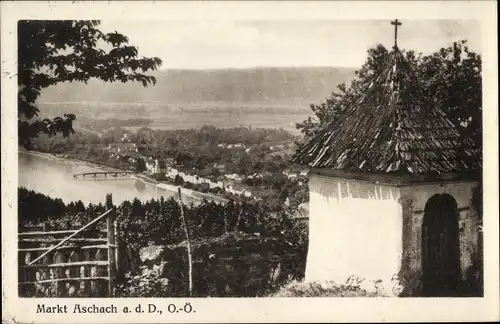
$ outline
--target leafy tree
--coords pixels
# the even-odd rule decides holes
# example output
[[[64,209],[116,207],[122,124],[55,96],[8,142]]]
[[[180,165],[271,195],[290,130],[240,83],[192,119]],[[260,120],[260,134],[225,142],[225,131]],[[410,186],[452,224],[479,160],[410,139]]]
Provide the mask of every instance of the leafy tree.
[[[174,184],[178,186],[180,185],[184,185],[184,183],[185,183],[183,178],[179,175],[176,175],[174,180]]]
[[[163,172],[161,172],[155,175],[155,179],[158,181],[166,181],[167,179],[166,174]]]
[[[139,157],[138,159],[137,157],[135,168],[136,172],[143,172],[147,170],[147,167],[145,162],[143,158]]]
[[[61,82],[86,82],[93,78],[102,80],[106,82],[124,82],[133,81],[140,82],[145,86],[156,83],[155,77],[144,74],[146,71],[158,69],[162,63],[162,59],[139,57],[137,47],[128,44],[128,38],[118,32],[104,33],[98,29],[99,21],[84,21],[62,20],[54,21],[32,20],[18,21],[18,106],[19,140],[20,144],[26,147],[30,147],[30,139],[37,136],[41,132],[52,135],[62,133],[65,137],[74,132],[72,124],[76,117],[74,114],[66,114],[62,117],[57,117],[51,120],[47,118],[42,120],[38,118],[39,110],[34,103],[40,95],[42,89]]]
[[[144,217],[145,213],[144,209],[140,200],[136,198],[133,199],[132,203],[130,216],[136,218],[140,218]]]
[[[78,200],[75,204],[75,212],[77,213],[84,212],[86,208],[85,207],[85,206],[81,200]]]
[[[481,137],[482,105],[481,56],[469,50],[466,41],[460,41],[447,48],[443,48],[433,54],[425,56],[413,51],[402,51],[420,82],[424,95],[446,112],[449,119],[463,129],[465,134],[475,139],[478,145],[482,145]],[[344,109],[352,103],[362,92],[362,85],[372,78],[380,69],[389,52],[384,46],[379,44],[374,48],[368,50],[368,59],[356,73],[349,87],[344,82],[323,103],[310,105],[315,116],[295,125],[307,138],[315,135],[324,126],[338,118]]]
[[[453,122],[464,129],[466,134],[474,139],[478,145],[482,146],[482,78],[481,71],[482,61],[480,55],[469,50],[466,41],[462,40],[447,48],[443,48],[436,52],[430,55],[422,57],[419,67],[416,71],[421,80],[422,88],[426,95],[430,98],[443,109],[450,119]]]

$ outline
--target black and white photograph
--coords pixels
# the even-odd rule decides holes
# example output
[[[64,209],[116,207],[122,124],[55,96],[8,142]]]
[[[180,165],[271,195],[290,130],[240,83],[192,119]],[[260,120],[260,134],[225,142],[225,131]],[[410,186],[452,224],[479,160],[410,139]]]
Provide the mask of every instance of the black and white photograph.
[[[17,282],[9,284],[19,299],[52,300],[54,305],[67,298],[184,298],[191,309],[198,298],[360,298],[483,298],[485,294],[484,173],[486,139],[484,129],[487,111],[497,110],[484,104],[484,24],[478,19],[412,19],[399,16],[365,19],[275,19],[271,18],[195,19],[127,19],[118,15],[104,19],[40,19],[44,16],[16,20],[15,71],[2,68],[2,79],[17,80],[17,134],[10,134],[17,153],[17,174],[10,172],[17,186],[15,214],[8,214],[11,226],[2,230],[16,233]],[[46,302],[37,305],[37,314],[57,311]],[[95,309],[82,312],[105,312],[97,299]],[[2,93],[2,126],[5,107]]]

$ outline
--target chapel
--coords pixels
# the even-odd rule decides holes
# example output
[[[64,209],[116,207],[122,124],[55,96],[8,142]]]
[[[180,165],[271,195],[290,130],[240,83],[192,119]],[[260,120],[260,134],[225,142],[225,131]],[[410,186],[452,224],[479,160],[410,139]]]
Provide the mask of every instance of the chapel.
[[[362,279],[365,285],[375,285],[390,295],[405,296],[463,296],[479,285],[482,268],[480,220],[482,216],[473,205],[473,198],[481,184],[481,153],[473,140],[463,135],[458,127],[448,119],[440,106],[424,96],[417,77],[397,45],[397,28],[401,23],[395,20],[396,36],[394,45],[382,67],[364,86],[364,91],[337,119],[325,126],[296,152],[292,162],[309,167],[309,243],[305,277],[305,281],[333,281],[342,285],[350,278]]]

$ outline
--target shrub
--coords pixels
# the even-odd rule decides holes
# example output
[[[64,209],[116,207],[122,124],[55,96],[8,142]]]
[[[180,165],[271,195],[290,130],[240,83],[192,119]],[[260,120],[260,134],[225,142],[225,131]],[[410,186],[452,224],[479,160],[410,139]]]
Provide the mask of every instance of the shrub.
[[[360,280],[349,280],[344,284],[338,284],[332,281],[318,282],[320,281],[312,282],[305,282],[293,281],[284,286],[277,291],[271,294],[271,297],[381,297],[386,296],[380,292],[369,292],[359,287]]]
[[[167,178],[164,172],[159,172],[161,173],[155,174],[154,175],[155,180],[159,181],[163,181],[167,180]]]
[[[178,185],[176,186],[183,185],[185,183],[183,178],[179,175],[176,175],[174,179],[174,185]]]
[[[141,274],[134,276],[129,273],[125,277],[124,283],[117,286],[116,292],[118,297],[164,297],[169,295],[169,290],[168,279],[162,277],[166,263],[163,262],[158,265],[154,265],[151,269],[146,266],[141,267]]]

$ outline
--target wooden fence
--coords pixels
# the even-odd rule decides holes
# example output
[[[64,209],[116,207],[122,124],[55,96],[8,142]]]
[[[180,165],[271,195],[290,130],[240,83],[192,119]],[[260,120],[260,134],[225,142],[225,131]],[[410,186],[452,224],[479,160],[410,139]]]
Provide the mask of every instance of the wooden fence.
[[[116,212],[112,204],[111,195],[106,195],[106,212],[79,229],[51,231],[45,228],[41,231],[20,231],[18,235],[19,279],[19,297],[106,297],[115,295],[115,281],[118,270],[118,250],[116,232]],[[97,230],[98,222],[106,220],[106,230]]]

